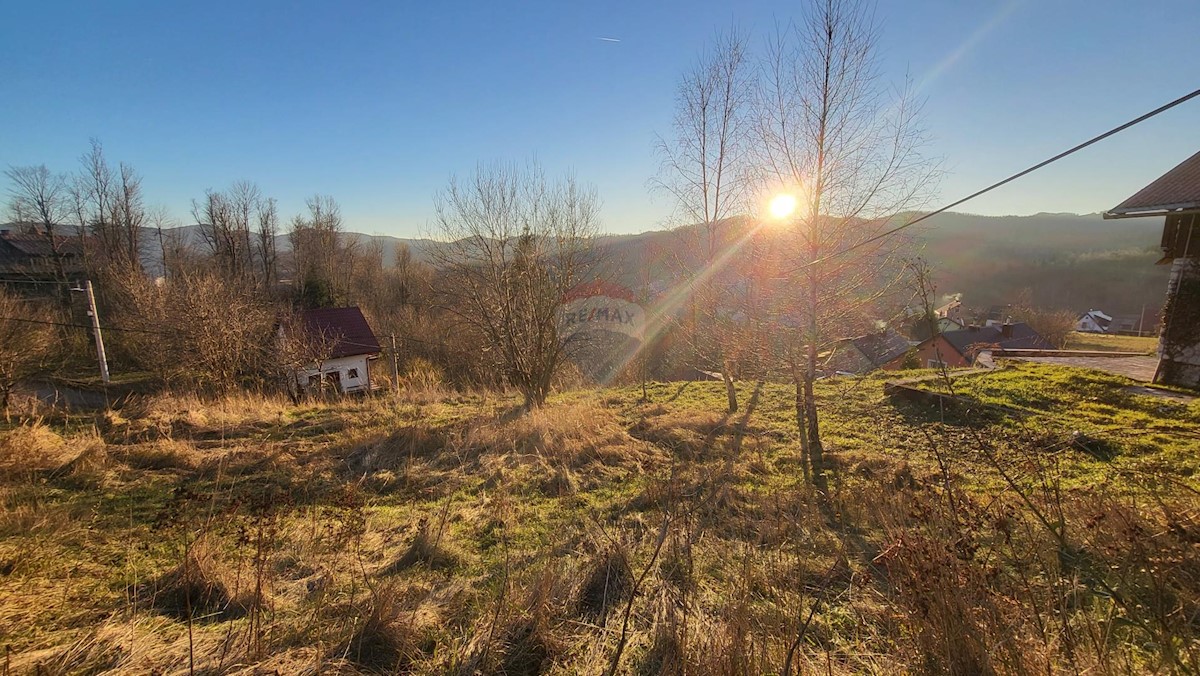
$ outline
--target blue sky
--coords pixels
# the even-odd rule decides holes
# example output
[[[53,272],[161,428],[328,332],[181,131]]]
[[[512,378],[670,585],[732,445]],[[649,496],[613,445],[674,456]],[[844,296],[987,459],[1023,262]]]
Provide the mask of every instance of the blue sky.
[[[606,230],[634,233],[663,225],[672,210],[665,199],[648,194],[646,182],[656,169],[653,134],[669,132],[675,83],[715,31],[735,23],[761,37],[800,11],[800,3],[772,1],[570,2],[135,2],[9,2],[0,13],[0,166],[39,164],[70,171],[92,136],[101,139],[111,160],[129,161],[142,173],[149,202],[164,204],[184,223],[191,199],[240,179],[255,180],[290,216],[313,193],[332,194],[342,205],[349,230],[415,236],[429,223],[433,195],[454,172],[467,173],[481,160],[538,158],[552,173],[571,169],[601,194]],[[880,0],[881,56],[889,78],[910,73],[922,85],[932,146],[948,172],[938,191],[947,202],[1200,86],[1200,4],[1192,0]],[[1200,148],[1200,99],[961,208],[976,213],[1094,212],[1110,207]]]

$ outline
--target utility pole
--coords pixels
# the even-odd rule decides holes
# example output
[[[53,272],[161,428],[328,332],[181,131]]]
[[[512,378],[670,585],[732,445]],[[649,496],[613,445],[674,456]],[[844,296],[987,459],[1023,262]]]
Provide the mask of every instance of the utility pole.
[[[400,386],[398,375],[398,359],[396,343],[396,337],[394,333],[390,334],[391,353],[392,379],[394,392],[398,397]]]
[[[94,294],[92,282],[88,279],[85,283],[85,289],[88,305],[88,311],[91,321],[100,369],[102,381],[105,385],[110,382],[110,378],[97,310]]]

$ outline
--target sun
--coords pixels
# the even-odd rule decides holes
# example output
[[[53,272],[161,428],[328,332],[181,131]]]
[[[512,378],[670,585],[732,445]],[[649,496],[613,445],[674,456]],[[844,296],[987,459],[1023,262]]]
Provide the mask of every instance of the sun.
[[[768,207],[770,215],[776,219],[783,219],[789,217],[795,210],[797,205],[797,201],[794,195],[784,193],[774,196],[770,201]]]

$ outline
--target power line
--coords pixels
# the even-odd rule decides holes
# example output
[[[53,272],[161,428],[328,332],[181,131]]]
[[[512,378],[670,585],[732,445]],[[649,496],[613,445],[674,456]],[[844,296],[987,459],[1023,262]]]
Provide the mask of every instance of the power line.
[[[77,281],[40,280],[20,279],[0,279],[0,284],[24,284],[47,285],[53,284],[68,285],[78,285],[81,283]]]
[[[93,329],[91,325],[40,320],[23,318],[7,317],[0,317],[0,321],[10,321],[54,326],[74,328],[80,328]],[[141,329],[113,327],[109,326],[102,326],[101,329],[105,331],[113,331],[139,333],[157,335],[170,335],[166,332]]]
[[[1190,100],[1200,95],[1200,88],[1138,117],[1008,177],[938,209],[927,213],[913,220],[873,236],[846,248],[800,266],[792,271],[799,271],[819,264],[885,238],[918,223],[962,204],[1066,157]]]

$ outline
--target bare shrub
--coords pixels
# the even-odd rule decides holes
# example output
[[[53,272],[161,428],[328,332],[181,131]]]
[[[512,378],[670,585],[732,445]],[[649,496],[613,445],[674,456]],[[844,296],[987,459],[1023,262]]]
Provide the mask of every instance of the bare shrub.
[[[1073,335],[1077,318],[1076,314],[1067,310],[1052,310],[1035,308],[1027,306],[1012,307],[1011,317],[1015,321],[1027,323],[1037,333],[1055,347],[1061,349],[1065,347],[1069,338]]]
[[[134,326],[149,327],[150,333],[123,334],[125,351],[142,367],[158,375],[163,382],[225,393],[246,386],[282,386],[276,335],[277,313],[252,287],[231,281],[211,272],[180,272],[169,279],[154,283],[139,275],[129,275],[118,280],[122,312],[118,318]]]
[[[52,326],[41,323],[52,319],[39,305],[21,300],[0,287],[0,405],[7,420],[10,413],[10,402],[13,389],[17,384],[46,370],[54,345],[54,331]]]
[[[497,375],[523,395],[527,406],[541,406],[549,394],[552,381],[565,352],[566,342],[559,332],[559,312],[567,292],[585,279],[593,237],[596,233],[598,201],[593,190],[579,185],[572,176],[550,183],[535,163],[523,168],[513,165],[480,166],[466,181],[454,177],[437,201],[436,225],[441,240],[431,253],[445,275],[439,287],[444,306],[458,319],[464,330],[480,335],[489,347],[486,355]]]

